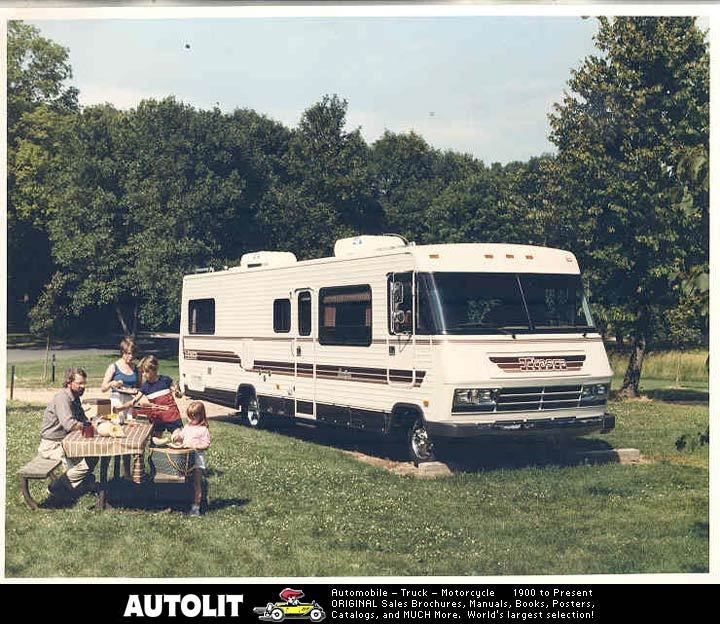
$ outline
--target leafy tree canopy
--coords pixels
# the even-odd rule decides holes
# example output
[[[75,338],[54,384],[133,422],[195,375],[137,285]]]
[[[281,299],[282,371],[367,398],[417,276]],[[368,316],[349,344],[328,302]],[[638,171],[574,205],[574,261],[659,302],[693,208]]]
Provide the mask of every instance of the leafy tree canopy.
[[[706,43],[693,18],[657,17],[601,18],[596,44],[601,54],[588,57],[570,79],[568,92],[551,117],[551,138],[558,147],[557,168],[565,219],[574,226],[568,245],[579,254],[593,283],[605,287],[596,289],[603,305],[622,309],[632,320],[630,329],[635,347],[623,388],[630,395],[637,394],[643,355],[653,335],[654,318],[674,302],[669,277],[701,262],[708,252],[707,203],[696,188],[687,188],[694,201],[679,200],[678,189],[686,188],[677,171],[689,151],[708,143],[709,116],[708,101],[708,53]]]

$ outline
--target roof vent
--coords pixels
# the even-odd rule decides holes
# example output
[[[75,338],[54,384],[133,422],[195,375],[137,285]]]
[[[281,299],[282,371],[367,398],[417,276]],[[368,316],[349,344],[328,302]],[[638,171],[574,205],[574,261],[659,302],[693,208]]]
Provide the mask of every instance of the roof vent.
[[[240,263],[240,267],[249,269],[263,267],[279,267],[292,265],[297,262],[296,256],[290,252],[261,251],[245,254],[241,258]]]
[[[362,236],[340,239],[336,241],[334,248],[334,253],[335,257],[342,257],[356,255],[364,255],[374,252],[388,250],[407,246],[408,244],[400,235],[363,235]]]

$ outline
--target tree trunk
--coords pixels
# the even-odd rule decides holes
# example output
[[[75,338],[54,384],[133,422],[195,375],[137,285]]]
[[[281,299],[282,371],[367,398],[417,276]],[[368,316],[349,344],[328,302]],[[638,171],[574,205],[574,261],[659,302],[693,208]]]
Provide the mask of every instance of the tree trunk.
[[[49,359],[51,340],[51,336],[49,331],[46,338],[46,348],[45,357],[43,365],[43,369],[42,378],[44,382],[47,378],[47,375]]]
[[[680,385],[679,381],[680,379],[680,374],[682,354],[682,348],[680,348],[678,353],[675,382],[674,387],[679,389]]]
[[[619,395],[626,398],[636,398],[640,396],[639,387],[643,362],[646,352],[647,345],[645,335],[632,337],[632,348],[630,358]]]
[[[122,311],[119,305],[116,305],[115,308],[117,316],[122,328],[124,336],[130,336],[130,332],[127,323],[124,318]]]
[[[137,332],[138,320],[138,307],[137,303],[134,304],[133,313],[133,317],[132,332],[131,337],[135,338]]]

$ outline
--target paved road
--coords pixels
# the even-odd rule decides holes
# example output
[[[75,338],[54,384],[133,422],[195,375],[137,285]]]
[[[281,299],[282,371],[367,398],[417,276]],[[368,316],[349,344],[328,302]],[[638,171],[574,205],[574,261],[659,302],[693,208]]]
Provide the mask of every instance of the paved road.
[[[165,333],[138,336],[137,343],[138,349],[141,354],[151,353],[176,355],[178,350],[177,346],[178,335]],[[110,344],[104,341],[97,341],[94,346],[85,347],[80,345],[69,346],[55,345],[50,352],[58,357],[71,358],[94,355],[118,355],[119,343],[119,337],[116,343]],[[8,364],[35,361],[42,361],[45,356],[45,347],[32,347],[30,348],[8,348],[6,352]]]
[[[7,361],[9,364],[44,360],[45,352],[44,348],[13,348],[7,350]],[[66,349],[60,347],[51,349],[51,357],[54,353],[57,357],[70,358],[91,355],[112,355],[117,354],[117,349],[83,348],[70,348]]]

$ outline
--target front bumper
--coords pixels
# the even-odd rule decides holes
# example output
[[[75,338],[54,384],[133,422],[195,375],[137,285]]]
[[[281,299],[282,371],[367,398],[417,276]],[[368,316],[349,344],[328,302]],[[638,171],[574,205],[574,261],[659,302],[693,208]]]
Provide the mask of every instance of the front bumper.
[[[426,422],[426,427],[429,435],[434,437],[451,438],[469,438],[493,435],[520,435],[525,436],[546,435],[566,435],[579,436],[594,432],[608,433],[615,428],[615,415],[605,414],[601,416],[581,417],[564,417],[523,420],[505,420],[492,423],[462,423]]]

